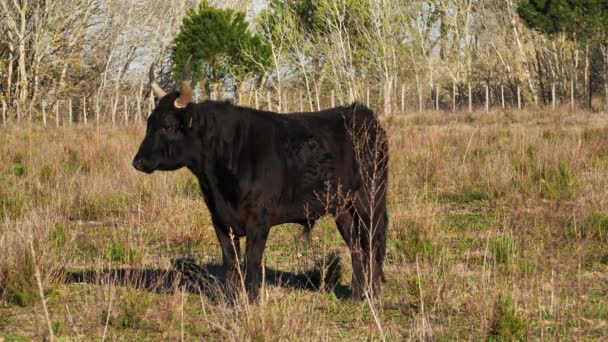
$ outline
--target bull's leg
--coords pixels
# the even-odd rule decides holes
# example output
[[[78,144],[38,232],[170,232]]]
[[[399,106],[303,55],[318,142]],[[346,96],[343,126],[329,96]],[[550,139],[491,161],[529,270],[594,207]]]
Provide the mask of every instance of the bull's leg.
[[[362,300],[364,296],[365,276],[363,261],[364,256],[359,239],[358,228],[359,230],[358,223],[352,212],[346,212],[339,215],[336,219],[336,224],[341,235],[347,244],[350,250],[353,273],[352,280],[352,298]]]
[[[261,265],[263,254],[269,231],[268,227],[261,225],[247,227],[246,238],[247,236],[246,247],[246,283],[250,302],[254,302],[258,298],[261,285]]]
[[[380,293],[380,282],[383,277],[383,263],[386,247],[386,231],[388,223],[388,218],[385,212],[379,210],[374,213],[374,219],[371,218],[363,208],[357,211],[355,224],[358,224],[358,228],[360,246],[362,253],[362,261],[364,273],[367,275],[365,287],[370,291],[370,296],[378,296]]]
[[[238,290],[240,281],[239,280],[238,259],[240,255],[240,240],[238,237],[232,236],[220,227],[214,226],[222,251],[223,265],[226,282],[227,295],[233,299]]]

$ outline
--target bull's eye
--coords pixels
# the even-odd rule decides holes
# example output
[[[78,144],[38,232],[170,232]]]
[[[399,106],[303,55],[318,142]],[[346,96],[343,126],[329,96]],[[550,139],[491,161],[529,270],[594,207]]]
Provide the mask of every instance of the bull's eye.
[[[171,133],[173,134],[177,132],[177,127],[169,126],[171,127],[161,127],[160,130],[164,133]]]

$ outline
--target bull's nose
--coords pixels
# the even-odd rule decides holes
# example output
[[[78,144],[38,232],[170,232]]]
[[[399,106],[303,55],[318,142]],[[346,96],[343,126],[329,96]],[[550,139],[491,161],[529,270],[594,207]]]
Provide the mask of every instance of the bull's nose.
[[[134,168],[142,172],[143,162],[141,158],[135,158],[132,164]]]

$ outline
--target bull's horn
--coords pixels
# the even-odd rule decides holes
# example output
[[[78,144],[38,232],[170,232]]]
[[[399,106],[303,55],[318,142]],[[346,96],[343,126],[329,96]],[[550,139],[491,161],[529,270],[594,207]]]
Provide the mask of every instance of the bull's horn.
[[[153,62],[150,68],[149,75],[150,81],[150,85],[155,96],[160,99],[164,97],[166,93],[159,84],[155,81],[154,70],[155,63]]]
[[[193,98],[193,91],[190,76],[190,63],[192,56],[190,56],[186,62],[184,69],[182,84],[182,90],[180,96],[176,99],[174,104],[176,108],[185,108],[188,104],[192,102]]]

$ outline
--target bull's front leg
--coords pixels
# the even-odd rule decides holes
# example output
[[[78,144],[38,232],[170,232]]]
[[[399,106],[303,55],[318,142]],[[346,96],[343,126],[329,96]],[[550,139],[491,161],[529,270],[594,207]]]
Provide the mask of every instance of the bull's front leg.
[[[215,231],[221,246],[222,251],[223,267],[226,284],[226,293],[230,300],[235,299],[240,287],[239,268],[238,258],[240,257],[240,239],[237,237],[231,234],[229,230],[220,225],[214,224]]]
[[[249,300],[251,302],[258,300],[261,284],[262,271],[261,264],[266,242],[269,232],[269,227],[261,224],[247,226],[246,237],[246,281]]]

